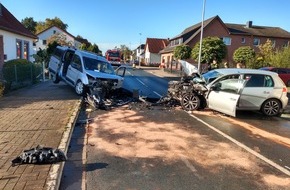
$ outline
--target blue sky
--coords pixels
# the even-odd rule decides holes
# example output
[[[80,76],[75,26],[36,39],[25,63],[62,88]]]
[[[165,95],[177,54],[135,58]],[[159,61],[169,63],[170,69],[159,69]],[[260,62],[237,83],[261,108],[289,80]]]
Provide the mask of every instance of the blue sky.
[[[147,37],[152,38],[171,38],[181,33],[184,29],[201,21],[202,15],[203,0],[81,0],[83,1],[70,0],[0,0],[3,5],[20,21],[26,17],[32,17],[36,21],[43,21],[47,18],[59,17],[64,23],[68,24],[68,32],[75,36],[79,35],[98,45],[103,52],[116,46],[125,45],[134,50],[140,43],[145,43]],[[226,23],[244,24],[249,20],[253,21],[253,25],[270,26],[280,27],[290,32],[290,13],[289,9],[290,5],[290,0],[206,0],[205,11],[205,19],[218,15]]]

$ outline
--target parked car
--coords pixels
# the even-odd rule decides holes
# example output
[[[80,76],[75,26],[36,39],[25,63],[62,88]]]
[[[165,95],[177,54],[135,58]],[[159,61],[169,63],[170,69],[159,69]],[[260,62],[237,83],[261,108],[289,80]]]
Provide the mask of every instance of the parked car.
[[[54,83],[58,83],[62,80],[71,86],[74,87],[75,91],[78,95],[83,95],[85,91],[86,87],[96,83],[101,84],[105,84],[104,83],[112,89],[117,89],[121,88],[123,83],[125,71],[126,68],[118,67],[118,72],[122,72],[120,76],[116,74],[113,68],[109,62],[103,57],[93,53],[72,48],[68,47],[57,46],[53,54],[50,58],[49,65],[49,69],[50,75]],[[123,72],[119,71],[123,69]]]
[[[212,70],[202,75],[203,80],[206,82],[208,91],[206,94],[206,99],[208,107],[212,109],[236,117],[236,110],[258,110],[268,116],[279,116],[287,105],[288,104],[287,89],[285,85],[277,73],[263,70],[230,68],[228,69],[218,69]]]
[[[278,73],[279,76],[283,81],[285,83],[287,87],[290,87],[290,68],[285,68],[269,67],[264,67],[259,69],[264,70],[266,70]]]

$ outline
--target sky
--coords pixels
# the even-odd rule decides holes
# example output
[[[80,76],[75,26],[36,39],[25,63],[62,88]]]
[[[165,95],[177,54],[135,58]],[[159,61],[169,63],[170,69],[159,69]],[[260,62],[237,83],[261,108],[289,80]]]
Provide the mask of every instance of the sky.
[[[51,19],[57,17],[61,19],[64,23],[68,25],[67,31],[71,34],[75,36],[79,35],[89,40],[89,42],[97,44],[103,53],[108,49],[112,49],[121,45],[125,45],[131,49],[136,49],[141,43],[145,44],[147,38],[172,38],[178,35],[185,29],[202,21],[203,5],[205,5],[204,18],[205,20],[217,15],[226,23],[244,24],[248,21],[253,21],[253,25],[279,27],[290,32],[290,13],[289,9],[290,5],[290,0],[84,0],[80,1],[76,0],[0,0],[0,2],[20,21],[27,17],[33,17],[35,22],[43,21],[47,18]]]

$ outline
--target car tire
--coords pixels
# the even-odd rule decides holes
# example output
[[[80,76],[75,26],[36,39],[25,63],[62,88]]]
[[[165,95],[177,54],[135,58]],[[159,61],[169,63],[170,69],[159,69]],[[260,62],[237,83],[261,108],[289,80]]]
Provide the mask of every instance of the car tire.
[[[281,115],[281,109],[282,107],[280,101],[276,99],[269,99],[267,100],[263,103],[261,107],[261,111],[264,115],[269,116],[277,116]]]
[[[181,105],[183,109],[183,110],[187,111],[191,111],[196,110],[200,108],[200,104],[201,102],[199,96],[193,93],[187,93],[183,94],[183,95],[181,99]]]
[[[83,95],[84,93],[84,89],[85,89],[84,85],[81,80],[78,80],[75,85],[75,92],[79,95]]]
[[[289,87],[290,87],[290,79],[288,82],[287,80],[286,86]]]
[[[51,78],[54,84],[55,83],[56,84],[60,82],[60,78],[59,78],[58,74],[51,74]]]

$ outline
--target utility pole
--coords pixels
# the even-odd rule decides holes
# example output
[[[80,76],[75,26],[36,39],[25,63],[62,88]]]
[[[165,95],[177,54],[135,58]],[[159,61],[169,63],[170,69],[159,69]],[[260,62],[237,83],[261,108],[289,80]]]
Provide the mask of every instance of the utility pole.
[[[139,52],[139,68],[141,68],[141,37],[142,33],[139,33],[140,37],[140,41]]]
[[[202,16],[201,28],[200,39],[199,55],[198,60],[198,72],[200,75],[201,71],[200,73],[201,67],[200,69],[201,63],[201,53],[202,47],[203,31],[204,20],[205,8],[206,0],[203,0],[203,3]]]

